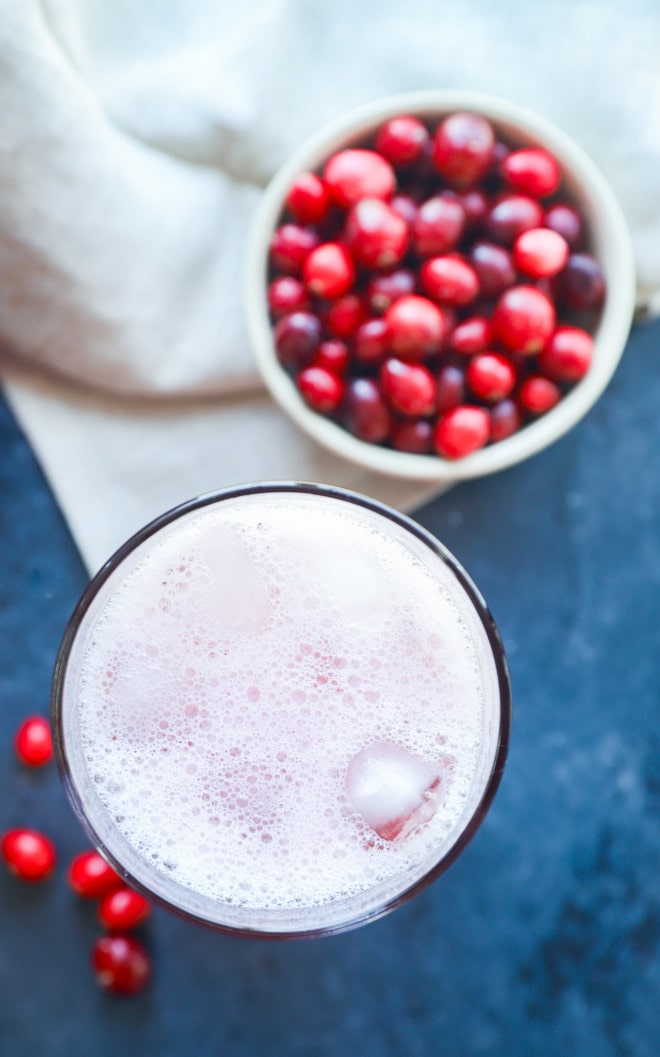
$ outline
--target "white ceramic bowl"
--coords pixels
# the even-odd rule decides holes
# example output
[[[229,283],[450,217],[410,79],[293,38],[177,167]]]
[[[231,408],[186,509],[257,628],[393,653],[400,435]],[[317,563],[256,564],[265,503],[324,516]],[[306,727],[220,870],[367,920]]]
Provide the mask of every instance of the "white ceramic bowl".
[[[438,90],[387,97],[345,115],[311,137],[283,165],[264,192],[248,240],[244,290],[247,325],[258,367],[273,397],[301,429],[334,454],[372,470],[401,477],[431,481],[456,481],[499,471],[528,458],[561,437],[585,415],[605,389],[621,357],[631,325],[635,298],[635,272],[630,236],[618,202],[601,173],[582,148],[551,122],[511,102],[478,93]],[[273,231],[278,226],[289,187],[299,172],[318,169],[332,153],[347,146],[360,144],[387,119],[400,113],[435,118],[458,110],[478,112],[490,120],[498,132],[516,144],[545,146],[558,160],[564,173],[564,187],[583,213],[590,230],[590,249],[603,268],[607,286],[606,299],[594,336],[594,357],[589,372],[553,409],[508,438],[453,462],[434,455],[408,454],[361,441],[333,421],[310,409],[277,359],[267,304],[268,250]]]

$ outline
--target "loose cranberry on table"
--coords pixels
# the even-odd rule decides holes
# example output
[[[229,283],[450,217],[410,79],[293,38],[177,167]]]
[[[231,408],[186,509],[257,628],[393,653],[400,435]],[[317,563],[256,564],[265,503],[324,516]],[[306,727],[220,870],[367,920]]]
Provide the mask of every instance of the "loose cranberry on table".
[[[480,114],[459,111],[434,120],[426,116],[398,115],[384,122],[361,142],[335,152],[315,173],[303,173],[291,183],[282,216],[271,241],[268,298],[277,356],[310,409],[330,417],[359,439],[400,451],[459,459],[488,444],[499,443],[551,408],[586,374],[593,358],[592,329],[605,296],[605,275],[590,251],[588,226],[578,205],[572,201],[558,161],[541,146],[516,143]]]
[[[101,899],[125,884],[116,872],[98,852],[91,850],[80,852],[72,861],[69,867],[67,878],[70,886],[77,895],[85,899]]]
[[[124,995],[136,995],[145,988],[151,977],[151,965],[149,956],[143,944],[133,936],[110,935],[99,938],[93,949],[92,964],[95,976],[100,986],[112,993]]]
[[[133,889],[126,887],[121,887],[105,896],[99,904],[98,913],[99,921],[106,929],[114,931],[129,931],[141,925],[149,916],[151,912],[151,905],[145,897]]]
[[[15,737],[14,745],[16,753],[20,761],[30,767],[41,767],[50,761],[53,756],[53,748],[51,730],[48,720],[42,716],[30,716],[19,727]]]
[[[40,881],[49,877],[55,866],[57,857],[55,848],[51,840],[40,832],[30,828],[17,828],[4,833],[0,846],[2,856],[9,870],[24,881]]]

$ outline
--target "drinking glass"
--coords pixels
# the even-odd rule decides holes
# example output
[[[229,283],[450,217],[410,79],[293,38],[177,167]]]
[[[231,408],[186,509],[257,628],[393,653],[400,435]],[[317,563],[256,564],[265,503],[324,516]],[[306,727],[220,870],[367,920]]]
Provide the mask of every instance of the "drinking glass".
[[[410,518],[370,498],[339,488],[308,483],[279,482],[254,484],[213,492],[189,501],[155,519],[124,544],[91,580],[75,609],[64,634],[55,667],[52,696],[52,713],[56,758],[68,796],[91,842],[129,885],[179,915],[229,933],[271,939],[288,939],[337,933],[367,923],[395,909],[435,881],[459,856],[484,819],[501,779],[507,753],[510,725],[511,691],[505,656],[498,630],[482,596],[458,561],[436,538]],[[295,505],[312,501],[322,511],[343,511],[404,549],[408,559],[425,569],[428,576],[451,586],[462,600],[462,619],[476,648],[483,699],[476,764],[459,814],[448,831],[414,863],[406,862],[400,871],[354,892],[313,905],[251,906],[209,895],[189,881],[182,883],[164,854],[155,859],[129,839],[103,796],[102,760],[96,759],[82,736],[79,710],[85,660],[104,631],[102,615],[123,583],[162,540],[211,511],[230,511],[246,503],[267,506],[274,501],[290,503],[292,522],[301,531]],[[394,842],[380,854],[397,853]],[[323,820],[319,819],[319,840],[323,841]],[[258,856],[253,873],[260,873]],[[166,813],[169,805],[164,801],[160,809]],[[218,829],[217,840],[222,843],[223,833]]]

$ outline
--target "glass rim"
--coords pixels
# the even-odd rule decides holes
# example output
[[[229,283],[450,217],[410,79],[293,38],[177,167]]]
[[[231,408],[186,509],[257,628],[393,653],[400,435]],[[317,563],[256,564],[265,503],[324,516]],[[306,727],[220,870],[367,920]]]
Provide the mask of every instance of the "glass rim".
[[[94,846],[125,882],[153,902],[180,917],[223,933],[241,937],[274,940],[314,938],[342,933],[376,920],[403,905],[432,884],[456,861],[482,824],[502,779],[509,748],[512,703],[510,679],[502,640],[490,610],[477,586],[456,557],[442,542],[412,518],[375,499],[339,486],[293,481],[268,481],[232,486],[208,492],[179,504],[153,519],[128,538],[107,560],[91,578],[75,606],[64,631],[55,661],[51,694],[51,718],[55,759],[67,796],[86,834]],[[451,571],[470,601],[485,633],[495,669],[498,694],[498,727],[496,748],[483,792],[466,823],[449,848],[422,876],[380,905],[334,924],[298,929],[272,930],[239,926],[220,922],[180,906],[156,892],[131,874],[100,837],[89,818],[74,779],[66,751],[63,722],[65,677],[77,637],[88,611],[109,578],[136,549],[159,532],[187,514],[224,501],[249,495],[286,492],[307,494],[344,501],[367,509],[406,530],[429,548]]]

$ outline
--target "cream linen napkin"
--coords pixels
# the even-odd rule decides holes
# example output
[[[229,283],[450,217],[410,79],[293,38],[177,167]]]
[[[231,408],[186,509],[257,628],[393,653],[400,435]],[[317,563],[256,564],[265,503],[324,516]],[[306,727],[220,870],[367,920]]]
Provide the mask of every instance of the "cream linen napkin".
[[[649,305],[660,291],[660,21],[656,0],[500,0],[457,0],[453,2],[382,0],[254,0],[249,4],[194,0],[0,0],[0,334],[4,391],[38,455],[90,570],[144,521],[193,494],[240,481],[280,478],[314,479],[347,485],[408,509],[433,492],[428,487],[368,474],[328,455],[297,432],[259,389],[241,317],[240,274],[246,232],[261,189],[286,155],[310,133],[341,112],[382,94],[432,87],[457,87],[486,91],[523,102],[561,125],[584,145],[608,177],[625,210],[635,242],[641,299]]]

